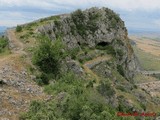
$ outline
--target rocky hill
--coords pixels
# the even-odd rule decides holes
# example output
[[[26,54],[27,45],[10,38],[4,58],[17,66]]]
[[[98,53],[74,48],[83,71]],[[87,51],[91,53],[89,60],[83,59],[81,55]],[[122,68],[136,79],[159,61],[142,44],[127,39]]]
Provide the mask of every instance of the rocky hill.
[[[39,32],[48,36],[53,40],[60,36],[62,37],[63,42],[67,45],[69,49],[77,48],[78,47],[80,48],[84,46],[88,46],[89,48],[93,48],[93,49],[99,46],[105,47],[110,46],[115,50],[116,60],[117,58],[117,64],[121,65],[125,73],[125,77],[129,79],[133,78],[136,68],[136,62],[135,57],[133,51],[129,42],[127,30],[126,29],[124,23],[117,14],[116,15],[113,11],[106,8],[99,9],[97,8],[92,8],[85,11],[78,10],[75,12],[69,15],[64,15],[60,16],[59,20],[56,21],[46,25],[44,25],[38,28]]]
[[[52,16],[19,26],[15,29],[8,30],[6,33],[6,38],[8,38],[11,52],[9,55],[0,56],[0,70],[0,84],[2,88],[0,91],[0,100],[2,103],[0,113],[0,118],[4,119],[39,120],[88,120],[92,119],[95,120],[142,120],[146,119],[153,120],[159,116],[160,108],[159,104],[160,102],[158,94],[152,94],[145,83],[145,85],[135,83],[136,69],[137,71],[138,65],[134,53],[129,40],[127,30],[124,23],[116,13],[107,8],[91,8],[84,11],[78,10],[70,14]],[[136,116],[122,117],[117,115],[118,112],[129,113],[156,113],[146,117],[140,115]]]

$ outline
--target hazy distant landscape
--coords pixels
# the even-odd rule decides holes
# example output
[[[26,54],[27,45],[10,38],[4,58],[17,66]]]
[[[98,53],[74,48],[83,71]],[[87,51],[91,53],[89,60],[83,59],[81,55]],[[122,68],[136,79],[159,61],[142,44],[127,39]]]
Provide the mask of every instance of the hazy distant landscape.
[[[148,37],[144,37],[143,35],[141,36],[130,36],[130,39],[134,41],[137,44],[133,45],[132,44],[135,53],[139,60],[141,65],[142,66],[144,70],[155,70],[159,71],[160,69],[160,39],[157,35],[153,36],[145,35]]]
[[[0,36],[3,35],[7,27],[1,26],[0,27]]]

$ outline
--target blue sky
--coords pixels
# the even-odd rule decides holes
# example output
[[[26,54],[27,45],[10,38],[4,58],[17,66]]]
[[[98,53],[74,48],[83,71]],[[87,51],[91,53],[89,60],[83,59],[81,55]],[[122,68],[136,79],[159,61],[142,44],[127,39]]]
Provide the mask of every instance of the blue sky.
[[[150,31],[160,31],[160,0],[0,0],[0,26],[8,26],[8,27],[12,26],[16,26],[17,24],[21,24],[35,20],[44,17],[52,15],[71,12],[79,8],[84,9],[92,7],[107,7],[116,11],[125,22],[126,25],[129,30],[137,30],[135,29]]]

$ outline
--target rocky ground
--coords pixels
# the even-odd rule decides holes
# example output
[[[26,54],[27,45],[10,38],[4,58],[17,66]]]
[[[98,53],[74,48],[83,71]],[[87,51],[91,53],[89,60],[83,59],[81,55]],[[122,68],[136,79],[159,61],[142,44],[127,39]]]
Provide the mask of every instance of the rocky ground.
[[[138,84],[136,85],[141,88],[151,95],[152,97],[156,96],[154,97],[158,96],[159,98],[160,94],[160,81],[152,81],[154,82],[149,82]]]
[[[26,111],[29,106],[29,105],[32,100],[36,100],[47,99],[47,97],[43,92],[42,88],[37,85],[33,80],[35,79],[35,76],[29,74],[25,66],[28,62],[22,59],[23,56],[27,54],[23,50],[23,44],[17,39],[16,38],[14,31],[15,30],[8,30],[7,35],[9,39],[9,43],[11,50],[12,53],[10,55],[2,56],[0,58],[0,109],[0,120],[17,120],[20,113]]]

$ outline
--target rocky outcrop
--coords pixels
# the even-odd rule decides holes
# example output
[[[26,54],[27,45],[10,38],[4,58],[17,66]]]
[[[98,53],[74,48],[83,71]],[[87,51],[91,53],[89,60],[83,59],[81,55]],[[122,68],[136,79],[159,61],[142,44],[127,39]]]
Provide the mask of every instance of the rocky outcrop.
[[[44,34],[48,36],[53,40],[57,38],[61,37],[63,41],[68,47],[68,49],[71,49],[79,47],[86,46],[90,48],[94,48],[98,46],[112,46],[115,52],[117,61],[117,65],[120,65],[124,73],[126,78],[129,79],[133,78],[133,76],[137,67],[137,65],[135,57],[127,35],[128,34],[123,21],[122,21],[118,15],[111,10],[107,8],[102,8],[100,9],[96,8],[92,8],[84,11],[78,10],[74,12],[71,14],[65,15],[61,15],[59,19],[48,24],[42,26],[37,29],[37,31]]]

